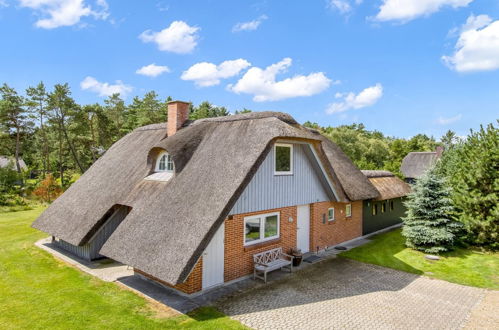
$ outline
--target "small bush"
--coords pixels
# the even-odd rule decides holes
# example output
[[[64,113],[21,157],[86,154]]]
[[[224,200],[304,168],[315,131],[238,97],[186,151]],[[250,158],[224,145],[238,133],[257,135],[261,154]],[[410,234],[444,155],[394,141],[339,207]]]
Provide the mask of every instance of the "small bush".
[[[52,174],[47,174],[45,178],[39,183],[37,187],[33,192],[33,194],[45,202],[50,202],[56,199],[62,192],[60,185],[58,185]]]

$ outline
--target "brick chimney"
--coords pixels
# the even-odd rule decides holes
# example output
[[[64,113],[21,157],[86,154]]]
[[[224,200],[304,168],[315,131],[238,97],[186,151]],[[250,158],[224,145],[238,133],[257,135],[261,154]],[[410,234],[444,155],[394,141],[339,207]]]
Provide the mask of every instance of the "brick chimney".
[[[190,103],[181,101],[169,101],[168,104],[168,110],[167,131],[167,135],[170,136],[174,135],[181,127],[189,117],[189,109]]]
[[[444,147],[442,146],[437,146],[436,149],[436,154],[437,158],[440,158],[442,156],[444,149]]]

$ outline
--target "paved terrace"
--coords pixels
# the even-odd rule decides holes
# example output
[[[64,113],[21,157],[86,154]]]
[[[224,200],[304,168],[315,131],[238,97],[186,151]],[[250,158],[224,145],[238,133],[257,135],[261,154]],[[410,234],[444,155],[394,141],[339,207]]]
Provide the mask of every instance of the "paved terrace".
[[[147,298],[171,307],[173,312],[186,312],[204,305],[213,305],[224,313],[250,327],[257,329],[374,329],[399,329],[403,328],[418,329],[499,329],[499,292],[464,286],[355,261],[336,257],[340,251],[332,249],[321,254],[322,260],[313,264],[305,263],[293,273],[274,271],[269,276],[269,284],[248,279],[195,296],[187,297],[171,289],[134,275],[131,269],[121,264],[104,260],[89,263],[74,257],[52,245],[48,239],[37,242],[38,246],[48,251],[61,260],[105,281],[113,281]],[[349,249],[367,243],[369,238],[361,238],[342,245]]]

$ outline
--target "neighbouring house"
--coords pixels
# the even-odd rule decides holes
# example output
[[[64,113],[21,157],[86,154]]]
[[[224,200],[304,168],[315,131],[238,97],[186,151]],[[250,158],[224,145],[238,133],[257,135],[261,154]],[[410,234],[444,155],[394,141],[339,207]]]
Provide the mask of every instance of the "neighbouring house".
[[[0,156],[0,168],[4,168],[9,167],[13,170],[17,171],[16,162],[14,157]],[[24,171],[28,169],[28,168],[23,159],[21,157],[19,160],[19,164],[21,168],[22,171]]]
[[[434,152],[411,152],[406,155],[403,159],[401,165],[401,172],[405,178],[406,182],[413,183],[435,164],[438,159],[442,156],[443,150],[443,146],[438,146]]]
[[[373,202],[385,197],[389,201],[398,197],[378,192],[372,182],[351,161],[338,146],[314,130],[301,126],[288,114],[276,112],[258,112],[192,121],[188,120],[189,103],[174,101],[168,103],[168,122],[138,128],[118,141],[33,223],[33,227],[51,234],[60,247],[89,260],[105,256],[131,266],[139,275],[189,294],[247,277],[253,270],[252,255],[281,246],[285,252],[297,247],[304,252],[315,252],[361,236],[363,232],[363,210],[365,201]]]
[[[404,204],[404,198],[410,193],[411,189],[409,185],[397,177],[392,173],[388,171],[368,170],[363,170],[362,172],[379,192],[379,197],[369,200],[364,200],[363,205],[363,225],[362,234],[366,235],[391,226],[398,224],[402,222],[401,217],[405,216],[406,208]]]

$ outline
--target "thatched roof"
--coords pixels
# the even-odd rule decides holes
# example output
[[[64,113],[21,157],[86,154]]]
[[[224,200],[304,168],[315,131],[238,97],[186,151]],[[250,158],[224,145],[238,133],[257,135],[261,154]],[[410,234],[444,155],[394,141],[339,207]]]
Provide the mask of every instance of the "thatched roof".
[[[41,230],[63,239],[74,245],[83,245],[101,225],[107,212],[116,204],[120,204],[125,199],[136,184],[149,174],[150,169],[146,161],[149,151],[166,133],[166,124],[146,126],[136,130],[119,140],[100,158],[63,194],[52,203],[33,224],[33,227]]]
[[[332,167],[335,174],[338,178],[344,191],[350,200],[364,200],[378,197],[379,194],[375,188],[371,185],[367,179],[342,150],[340,147],[327,138],[321,135],[319,135],[322,147],[323,148],[328,160]]]
[[[367,178],[384,177],[391,177],[395,176],[394,174],[389,171],[379,170],[361,170],[361,171]]]
[[[0,156],[0,168],[4,168],[10,166],[12,170],[17,170],[15,159],[14,157]],[[26,170],[27,168],[27,166],[22,158],[19,159],[19,164],[22,170]]]
[[[405,178],[418,178],[423,175],[426,171],[432,167],[436,161],[438,157],[436,152],[411,152],[406,155],[402,161],[401,167],[401,171]]]
[[[405,197],[410,193],[411,189],[409,185],[397,177],[392,173],[388,171],[368,170],[362,170],[362,172],[369,180],[372,185],[379,191],[380,195],[379,197],[373,200],[384,200],[401,197]]]
[[[133,209],[104,245],[99,253],[142,270],[169,283],[179,283],[185,280],[207,245],[270,150],[274,141],[281,138],[306,140],[314,145],[332,182],[339,201],[375,198],[379,195],[376,190],[335,144],[298,124],[287,114],[271,112],[259,112],[190,122],[171,137],[165,137],[165,125],[153,125],[136,130],[118,142],[100,159],[65,193],[45,211],[33,226],[66,240],[73,244],[82,244],[89,237],[88,232],[100,225],[99,221],[114,204],[128,205]],[[175,176],[167,182],[143,180],[151,171],[155,154],[164,149],[171,154],[175,163]]]

